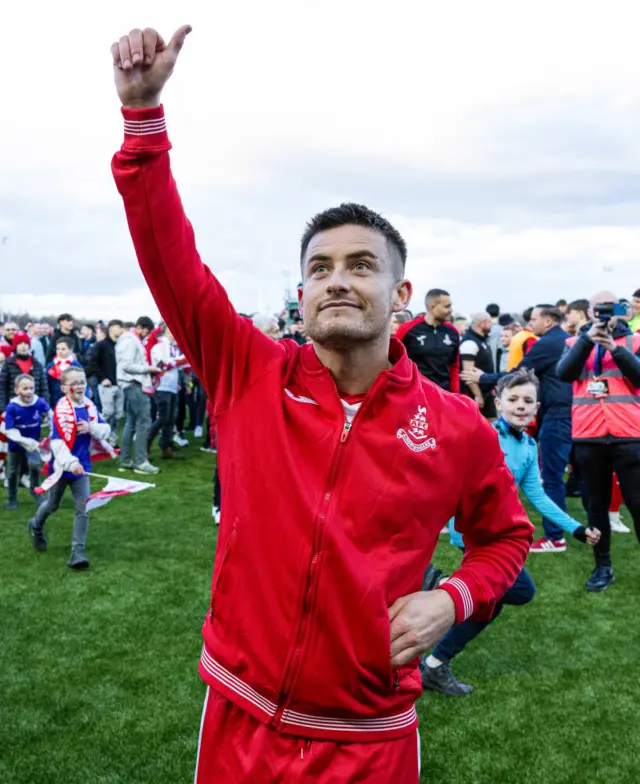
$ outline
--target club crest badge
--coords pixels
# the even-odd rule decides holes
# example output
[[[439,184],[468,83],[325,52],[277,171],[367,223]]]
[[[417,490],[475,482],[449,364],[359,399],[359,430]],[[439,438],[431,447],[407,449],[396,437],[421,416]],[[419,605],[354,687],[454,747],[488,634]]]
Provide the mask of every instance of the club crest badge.
[[[435,439],[428,436],[428,425],[426,417],[426,407],[422,406],[418,406],[417,413],[410,419],[408,431],[403,428],[399,428],[397,432],[397,438],[402,439],[407,446],[414,452],[421,452],[430,449],[435,449],[436,445]]]

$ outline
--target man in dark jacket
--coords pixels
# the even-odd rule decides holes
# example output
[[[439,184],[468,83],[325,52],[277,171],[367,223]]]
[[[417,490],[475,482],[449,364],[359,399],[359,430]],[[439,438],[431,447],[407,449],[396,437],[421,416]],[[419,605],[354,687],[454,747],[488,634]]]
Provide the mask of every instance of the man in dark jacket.
[[[539,441],[542,477],[546,494],[562,509],[566,511],[566,498],[564,482],[564,474],[569,461],[572,447],[571,420],[572,389],[570,384],[560,379],[556,371],[556,366],[564,351],[568,335],[561,327],[564,316],[555,306],[545,304],[534,307],[530,322],[532,331],[539,338],[523,358],[518,367],[532,369],[540,381]],[[545,535],[532,544],[531,552],[563,552],[567,550],[562,530],[548,519],[543,518]],[[483,385],[496,383],[503,374],[481,375],[476,373],[469,379]],[[463,381],[468,374],[462,373]]]
[[[122,321],[116,319],[109,322],[107,336],[93,346],[93,370],[97,380],[99,397],[102,409],[103,418],[111,427],[110,444],[115,445],[117,437],[119,424],[124,414],[124,403],[123,392],[117,384],[117,367],[115,349],[116,342],[125,329]]]
[[[72,315],[66,313],[60,315],[58,319],[58,325],[52,335],[48,345],[46,357],[47,363],[51,362],[55,357],[57,340],[61,337],[65,337],[70,341],[71,349],[75,356],[75,359],[81,364],[83,364],[83,358],[82,341],[74,329],[74,321]]]
[[[30,337],[24,332],[17,332],[14,336],[12,345],[14,352],[3,364],[0,373],[0,413],[5,411],[7,405],[14,396],[15,392],[15,379],[26,372],[34,378],[35,386],[35,394],[49,403],[49,394],[47,380],[44,368],[31,354]]]

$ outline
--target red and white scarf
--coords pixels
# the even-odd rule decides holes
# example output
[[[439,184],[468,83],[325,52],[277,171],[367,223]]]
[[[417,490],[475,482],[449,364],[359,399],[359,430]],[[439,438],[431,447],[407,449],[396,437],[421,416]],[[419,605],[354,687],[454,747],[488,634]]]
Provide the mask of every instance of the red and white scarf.
[[[62,439],[69,450],[73,449],[77,432],[77,425],[76,408],[69,397],[65,396],[56,404],[53,416],[55,424]],[[80,405],[88,410],[90,422],[98,422],[98,413],[96,407],[92,401],[85,396]]]
[[[61,359],[56,357],[53,361],[53,366],[49,369],[48,374],[53,378],[59,381],[63,372],[70,367],[75,359],[75,358],[72,354],[69,358],[65,359]]]

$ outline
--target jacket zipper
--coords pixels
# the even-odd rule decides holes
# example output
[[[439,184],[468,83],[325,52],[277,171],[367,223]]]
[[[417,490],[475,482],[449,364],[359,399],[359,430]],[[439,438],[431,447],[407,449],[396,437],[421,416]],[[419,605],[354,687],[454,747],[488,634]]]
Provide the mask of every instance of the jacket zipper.
[[[345,444],[353,426],[353,422],[361,410],[362,405],[356,412],[350,422],[344,413],[344,423],[334,455],[333,465],[318,516],[317,535],[314,542],[314,550],[308,572],[308,577],[302,611],[305,616],[310,614],[312,592],[314,583],[313,574],[319,558],[318,547],[320,539],[319,530],[326,518],[325,514],[329,505],[338,474],[338,469],[342,459],[341,446]],[[279,706],[272,721],[273,726],[278,725],[286,708],[290,693],[298,671],[304,645],[303,623],[309,619],[303,618],[299,629],[295,648],[284,683],[280,693]],[[336,394],[339,396],[336,386]]]

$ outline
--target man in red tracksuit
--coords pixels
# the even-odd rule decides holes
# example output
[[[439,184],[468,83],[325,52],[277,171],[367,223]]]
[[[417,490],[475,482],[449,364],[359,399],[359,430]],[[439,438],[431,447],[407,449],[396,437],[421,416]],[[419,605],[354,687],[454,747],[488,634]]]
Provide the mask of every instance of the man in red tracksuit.
[[[213,406],[220,444],[220,473],[225,495],[200,671],[209,687],[202,721],[196,777],[198,784],[244,782],[414,784],[419,780],[415,703],[421,692],[418,657],[456,623],[471,617],[485,620],[523,567],[533,530],[521,506],[495,434],[470,400],[446,393],[421,376],[399,341],[390,340],[391,314],[407,307],[412,285],[404,279],[406,244],[389,222],[361,205],[346,204],[313,217],[302,240],[300,307],[312,344],[276,343],[236,313],[220,283],[202,263],[170,169],[168,136],[159,93],[172,72],[189,27],[182,27],[166,45],[154,30],[135,30],[112,46],[116,86],[123,105],[125,141],[112,164],[141,268],[164,319],[204,385]],[[422,577],[444,524],[453,516],[467,546],[461,567],[439,590],[420,592]],[[279,461],[271,460],[277,442]]]

